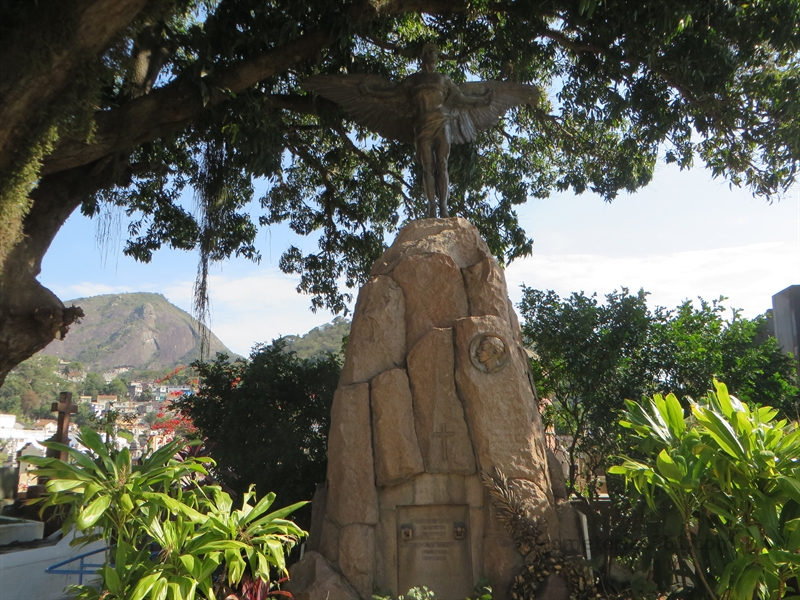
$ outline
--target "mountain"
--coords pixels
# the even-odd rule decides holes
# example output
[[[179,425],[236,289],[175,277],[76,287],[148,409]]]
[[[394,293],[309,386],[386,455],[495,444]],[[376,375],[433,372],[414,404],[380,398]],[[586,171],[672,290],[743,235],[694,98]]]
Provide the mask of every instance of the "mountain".
[[[86,314],[81,323],[73,325],[64,340],[55,340],[43,350],[42,354],[56,356],[64,360],[81,362],[87,370],[102,371],[120,366],[126,366],[141,369],[158,369],[191,362],[200,356],[200,333],[198,323],[191,315],[170,303],[163,295],[152,293],[127,293],[103,295],[77,299],[64,303],[80,306]],[[217,351],[236,356],[211,332],[209,356],[213,357]]]
[[[302,336],[294,335],[284,336],[287,350],[296,352],[297,356],[301,358],[315,358],[328,352],[337,353],[342,350],[343,337],[349,335],[350,327],[350,321],[342,317],[336,317],[333,321],[315,328]]]

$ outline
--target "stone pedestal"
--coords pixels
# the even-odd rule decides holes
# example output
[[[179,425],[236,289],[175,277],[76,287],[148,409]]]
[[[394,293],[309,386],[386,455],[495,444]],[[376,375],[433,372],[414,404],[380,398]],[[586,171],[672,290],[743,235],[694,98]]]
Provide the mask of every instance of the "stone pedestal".
[[[550,484],[543,432],[516,316],[508,298],[504,275],[473,225],[460,218],[417,220],[401,230],[391,248],[374,264],[371,280],[362,288],[357,302],[340,383],[332,409],[326,503],[315,506],[315,548],[341,576],[340,589],[352,589],[364,600],[377,592],[403,595],[411,587],[428,585],[440,600],[462,600],[482,577],[489,577],[495,600],[505,599],[512,579],[523,560],[506,529],[497,521],[479,475],[498,466],[545,520],[550,537],[558,539],[558,521]]]

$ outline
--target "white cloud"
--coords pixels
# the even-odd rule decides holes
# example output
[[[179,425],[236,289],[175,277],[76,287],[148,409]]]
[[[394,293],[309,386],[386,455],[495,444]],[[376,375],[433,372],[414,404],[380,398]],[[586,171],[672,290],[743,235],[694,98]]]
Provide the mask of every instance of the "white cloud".
[[[562,297],[574,291],[596,292],[602,295],[624,286],[634,292],[641,288],[650,293],[649,300],[650,306],[661,305],[670,308],[677,306],[684,299],[695,299],[699,296],[707,300],[715,299],[721,295],[728,297],[727,307],[743,309],[744,317],[754,317],[771,307],[771,296],[789,285],[800,283],[800,255],[797,244],[785,242],[773,242],[703,250],[640,255],[631,257],[614,257],[597,254],[539,254],[512,264],[506,273],[512,301],[518,302],[521,296],[519,288],[521,284],[540,289],[553,289]]]
[[[268,342],[282,335],[302,334],[333,319],[334,315],[327,311],[320,310],[315,314],[310,311],[310,297],[296,293],[298,279],[275,272],[253,275],[237,278],[211,274],[209,284],[211,304],[211,329],[232,351],[247,356],[255,343]],[[181,293],[191,298],[191,283],[180,286]],[[178,292],[178,287],[164,292],[169,297]]]

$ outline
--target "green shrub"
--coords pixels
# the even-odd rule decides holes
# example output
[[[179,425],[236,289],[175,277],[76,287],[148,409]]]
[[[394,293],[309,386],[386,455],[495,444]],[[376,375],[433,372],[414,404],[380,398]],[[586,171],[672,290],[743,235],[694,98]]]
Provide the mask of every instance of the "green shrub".
[[[91,452],[87,454],[57,443],[45,443],[49,448],[66,451],[73,462],[33,457],[29,460],[38,466],[38,476],[47,477],[47,494],[42,500],[43,507],[54,506],[68,508],[64,529],[74,528],[83,535],[76,538],[78,544],[103,539],[111,547],[100,571],[102,590],[89,585],[72,586],[77,597],[88,600],[193,600],[197,598],[215,599],[217,592],[236,588],[246,579],[260,580],[269,586],[272,571],[286,573],[285,550],[295,544],[305,533],[286,517],[305,502],[267,513],[276,496],[270,493],[253,504],[254,494],[252,487],[243,497],[241,509],[234,509],[231,497],[216,486],[200,487],[194,481],[194,475],[207,475],[205,465],[214,463],[211,459],[193,456],[179,461],[175,454],[186,442],[176,441],[142,457],[140,463],[134,463],[127,449],[117,450],[89,428],[82,428],[77,440]]]
[[[622,475],[645,499],[651,510],[663,515],[666,522],[675,516],[680,520],[682,541],[689,555],[676,550],[676,557],[668,556],[680,564],[679,573],[694,580],[695,591],[716,599],[737,600],[797,598],[796,579],[800,565],[800,434],[795,424],[775,419],[777,411],[770,407],[750,408],[729,394],[725,385],[714,380],[716,392],[691,405],[691,413],[687,419],[677,398],[672,394],[641,403],[626,401],[627,409],[621,425],[631,430],[647,458],[640,460],[624,457],[623,464],[609,468],[609,473]]]

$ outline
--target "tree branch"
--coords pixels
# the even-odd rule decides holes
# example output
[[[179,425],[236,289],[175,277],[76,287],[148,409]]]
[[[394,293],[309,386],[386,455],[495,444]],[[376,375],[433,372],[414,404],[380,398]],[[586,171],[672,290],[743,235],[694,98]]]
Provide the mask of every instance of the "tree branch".
[[[548,29],[541,32],[540,35],[550,40],[554,41],[578,54],[582,53],[603,54],[608,50],[598,46],[590,45],[583,45],[575,42],[562,33]]]
[[[45,175],[88,164],[110,154],[126,151],[144,142],[153,140],[198,116],[208,108],[226,102],[230,98],[223,90],[237,93],[256,85],[259,81],[282,72],[300,62],[314,57],[334,39],[333,34],[317,30],[309,33],[283,46],[269,50],[252,59],[243,61],[219,75],[195,80],[183,76],[145,96],[134,99],[117,109],[98,112],[95,118],[96,128],[91,143],[75,140],[66,140],[46,159],[41,172]],[[205,104],[201,92],[201,82],[211,90],[211,96]],[[282,103],[298,104],[286,96],[275,100],[277,108]]]
[[[106,49],[116,35],[129,24],[147,5],[148,0],[84,0],[74,3],[67,14],[71,23],[59,23],[59,27],[68,35],[67,40],[57,45],[40,33],[33,35],[29,31],[21,30],[3,44],[2,61],[3,76],[0,80],[0,138],[0,169],[8,168],[15,157],[15,151],[29,134],[29,124],[36,121],[37,113],[41,113],[43,107],[58,99],[65,89],[74,83],[76,70],[82,68],[87,57],[93,58]],[[40,28],[49,16],[41,15],[41,20],[31,20],[31,25]],[[43,59],[31,61],[29,55],[45,52]],[[42,12],[48,10],[46,3],[37,8]],[[30,38],[38,41],[32,48]]]

